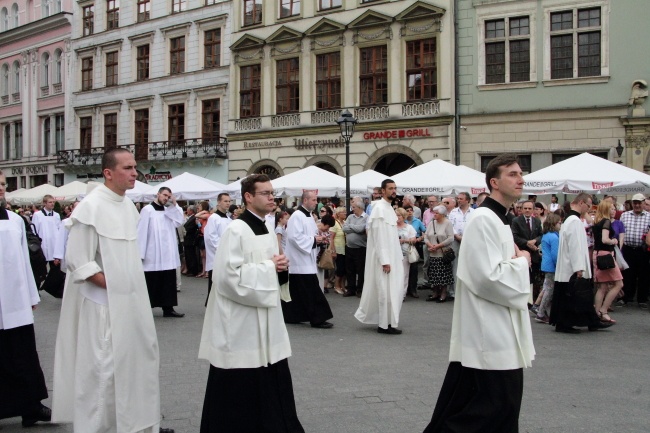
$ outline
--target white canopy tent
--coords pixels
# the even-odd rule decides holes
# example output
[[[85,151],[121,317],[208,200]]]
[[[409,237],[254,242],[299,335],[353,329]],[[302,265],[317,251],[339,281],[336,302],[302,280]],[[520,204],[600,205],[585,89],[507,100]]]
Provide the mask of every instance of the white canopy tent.
[[[358,196],[365,197],[369,196],[369,185],[379,187],[384,179],[388,178],[390,177],[386,175],[373,170],[367,170],[360,173],[350,176],[350,196],[353,197]],[[345,196],[345,185],[339,192],[339,196]]]
[[[143,194],[150,189],[151,189],[151,185],[136,180],[134,188],[126,191],[125,195],[129,198],[134,202],[143,202]],[[90,181],[87,185],[87,190],[85,194],[79,197],[80,201],[86,195],[93,189],[97,186],[103,184],[103,182]]]
[[[73,181],[69,183],[57,188],[56,193],[52,194],[57,201],[64,203],[71,203],[75,201],[79,200],[85,196],[87,192],[88,184],[83,182],[77,181]]]
[[[557,193],[576,194],[582,192],[607,194],[612,195],[642,193],[646,194],[650,193],[650,176],[644,173],[587,153],[583,153],[524,176],[524,193],[539,195]]]
[[[11,192],[7,192],[4,197],[8,200],[6,201],[10,201],[11,197],[21,192],[26,191],[26,189],[24,188],[19,188]]]
[[[206,200],[215,199],[221,192],[227,192],[227,186],[223,184],[186,172],[162,183],[155,185],[149,185],[149,189],[145,190],[142,196],[142,201],[150,201],[154,199],[158,191],[162,187],[169,187],[177,200]]]
[[[244,176],[244,177],[226,185],[227,189],[226,192],[230,195],[232,199],[241,199],[241,182],[248,176]]]
[[[457,166],[439,159],[436,159],[415,167],[391,177],[396,183],[398,195],[410,194],[419,195],[449,195],[467,191],[472,196],[488,191],[484,174],[478,171],[462,165]],[[372,186],[368,185],[368,191],[372,191]]]
[[[345,178],[315,166],[310,166],[278,178],[271,181],[277,196],[285,195],[288,196],[301,196],[304,190],[312,190],[316,192],[319,197],[333,196],[337,195],[342,188],[345,192]]]
[[[44,184],[39,186],[18,192],[14,192],[10,198],[6,198],[8,202],[14,205],[18,205],[23,206],[23,205],[40,204],[42,203],[43,196],[48,195],[56,196],[57,187],[49,184]]]

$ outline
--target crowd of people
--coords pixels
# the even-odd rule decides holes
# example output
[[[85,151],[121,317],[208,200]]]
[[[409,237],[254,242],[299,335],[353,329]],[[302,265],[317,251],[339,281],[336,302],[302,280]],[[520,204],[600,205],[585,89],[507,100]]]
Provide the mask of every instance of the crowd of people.
[[[355,317],[362,323],[376,326],[378,334],[401,335],[400,313],[406,297],[419,298],[419,291],[430,291],[425,300],[440,303],[454,301],[449,367],[427,432],[446,431],[453,419],[459,432],[489,425],[501,432],[516,431],[523,386],[523,368],[531,366],[534,354],[529,313],[537,323],[553,325],[558,333],[579,334],[582,326],[593,332],[613,326],[615,306],[647,308],[650,274],[646,270],[650,259],[650,199],[639,193],[619,207],[616,197],[606,196],[601,200],[582,192],[562,206],[554,194],[548,205],[531,196],[522,200],[523,177],[516,160],[509,156],[496,157],[485,172],[489,191],[474,197],[463,191],[452,196],[398,197],[395,181],[386,178],[368,198],[352,197],[348,210],[337,197],[319,198],[315,191],[306,191],[290,206],[276,195],[267,175],[251,175],[242,181],[242,204],[237,206],[226,192],[218,195],[214,209],[209,202],[178,203],[171,189],[162,186],[153,202],[135,207],[123,194],[135,183],[135,162],[131,153],[119,148],[105,153],[101,167],[106,180],[81,201],[55,212],[55,198],[45,195],[41,208],[12,208],[4,203],[5,176],[0,172],[0,237],[4,245],[20,245],[19,254],[2,257],[3,275],[10,275],[15,294],[0,291],[0,418],[21,416],[24,427],[43,421],[72,422],[76,431],[174,432],[160,426],[159,353],[152,309],[160,307],[164,318],[184,318],[177,308],[182,276],[206,278],[208,292],[199,356],[210,364],[200,431],[303,431],[296,412],[288,358],[292,354],[286,325],[309,324],[312,328],[333,329],[334,317],[326,293],[359,299]],[[32,309],[38,305],[40,280],[30,265],[27,232],[38,234],[49,275],[65,275],[60,281],[63,299],[55,352],[53,409],[40,404],[48,396],[35,344]]]

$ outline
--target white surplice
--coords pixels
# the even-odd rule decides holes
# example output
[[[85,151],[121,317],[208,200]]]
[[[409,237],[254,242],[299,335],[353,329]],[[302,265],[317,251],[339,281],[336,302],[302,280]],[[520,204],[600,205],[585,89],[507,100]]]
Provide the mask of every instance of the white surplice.
[[[574,215],[570,215],[562,224],[559,236],[559,245],[555,277],[555,282],[569,282],[570,278],[575,272],[582,271],[584,279],[591,279],[591,267],[586,235],[584,226],[580,219]]]
[[[376,324],[380,327],[386,329],[390,325],[397,328],[399,321],[399,316],[406,288],[404,286],[404,271],[402,261],[403,257],[397,230],[397,217],[393,208],[384,198],[372,203],[371,214],[368,219],[366,260],[365,267],[364,286],[359,307],[355,314],[356,318],[363,323]],[[390,273],[383,272],[382,265],[390,265]]]
[[[114,402],[116,416],[112,418],[115,425],[109,431],[128,433],[157,429],[160,418],[159,365],[158,344],[137,239],[138,212],[132,202],[101,185],[88,194],[70,216],[70,231],[66,256],[68,268],[56,344],[54,365],[53,422],[75,422],[75,432],[92,433],[97,417],[105,416],[111,405],[103,401],[107,398]],[[112,351],[108,355],[79,342],[90,328],[101,324],[101,332],[94,337],[104,343],[101,348]],[[99,272],[104,272],[107,288],[103,289],[85,280]],[[83,367],[89,360],[100,362],[93,371]],[[112,376],[114,387],[107,388],[105,381]],[[106,392],[101,396],[87,398],[94,392]],[[102,306],[102,293],[107,302]],[[85,304],[93,309],[82,308]],[[106,313],[105,318],[96,316]]]
[[[35,323],[31,306],[39,304],[40,299],[31,268],[25,232],[25,225],[22,218],[11,211],[7,211],[9,220],[0,220],[0,273],[2,280],[0,287],[0,329],[11,329]]]
[[[219,245],[221,237],[232,220],[226,216],[222,216],[215,212],[209,217],[204,230],[204,236],[206,256],[206,272],[213,270],[215,255]]]
[[[42,240],[41,247],[47,261],[51,261],[54,260],[54,252],[61,223],[60,215],[56,212],[52,211],[53,215],[51,216],[46,216],[42,210],[35,213],[32,217],[32,222],[39,236]]]
[[[212,366],[225,369],[264,367],[291,356],[291,349],[280,303],[280,290],[276,268],[272,260],[273,254],[279,254],[277,238],[273,232],[263,235],[256,236],[245,221],[234,220],[229,226],[222,237],[215,259],[214,268],[221,271],[213,275],[213,288],[209,298],[204,321],[198,358],[208,360]]]
[[[137,229],[137,234],[141,257],[143,261],[143,268],[145,272],[154,271],[172,270],[180,266],[180,258],[178,248],[178,241],[176,229],[184,223],[184,218],[182,209],[177,205],[172,205],[167,207],[162,211],[156,211],[153,206],[150,204],[143,207],[140,214],[140,218]]]
[[[512,258],[515,254],[514,241],[511,229],[490,209],[482,207],[475,210],[465,227],[458,258],[458,267],[449,358],[451,362],[458,361],[465,367],[486,370],[508,370],[530,367],[535,354],[527,306],[530,290],[528,261],[524,257]]]
[[[315,237],[318,231],[315,221],[311,216],[307,216],[302,206],[291,215],[288,221],[286,230],[287,242],[285,254],[289,262],[289,274],[317,274],[317,268],[316,261],[318,250],[315,246]]]

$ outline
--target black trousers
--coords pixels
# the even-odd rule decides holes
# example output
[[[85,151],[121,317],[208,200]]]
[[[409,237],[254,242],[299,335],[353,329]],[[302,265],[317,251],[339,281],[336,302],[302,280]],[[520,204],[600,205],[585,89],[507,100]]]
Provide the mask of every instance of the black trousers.
[[[185,256],[187,271],[188,275],[197,275],[199,272],[200,256],[198,250],[195,245],[195,241],[188,242],[184,242]]]
[[[641,247],[635,248],[624,245],[622,252],[624,258],[630,267],[623,271],[624,287],[624,302],[633,302],[636,292],[637,302],[644,303],[648,303],[648,293],[650,282],[650,276],[649,265],[650,255],[647,251],[646,247]]]
[[[410,293],[417,293],[418,270],[419,262],[420,261],[413,263],[410,264],[409,276],[407,288],[407,292]]]
[[[361,293],[363,289],[366,254],[366,248],[362,247],[358,248],[350,248],[346,246],[346,255],[345,253],[346,262],[345,266],[346,274],[347,290],[353,293]]]

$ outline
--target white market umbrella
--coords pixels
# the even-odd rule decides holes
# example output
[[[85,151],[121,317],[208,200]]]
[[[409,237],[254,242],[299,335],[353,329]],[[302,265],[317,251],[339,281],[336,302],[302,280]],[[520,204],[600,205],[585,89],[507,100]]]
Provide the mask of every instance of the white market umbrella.
[[[338,194],[341,189],[345,190],[345,178],[315,166],[310,166],[297,171],[275,179],[271,181],[277,196],[283,195],[290,196],[301,196],[304,190],[315,191],[318,196],[325,197],[334,196]]]
[[[143,198],[144,193],[151,189],[151,185],[136,180],[135,183],[134,188],[126,191],[125,195],[133,201],[136,202],[140,202],[144,201]]]
[[[540,195],[544,194],[561,193],[576,194],[582,192],[608,194],[612,195],[641,193],[646,194],[650,193],[650,176],[644,173],[588,153],[583,153],[524,176],[524,194],[533,194]]]
[[[244,176],[244,177],[226,185],[227,189],[226,192],[230,195],[232,199],[241,199],[241,182],[248,176]]]
[[[149,185],[149,189],[143,193],[142,201],[150,201],[154,199],[158,191],[162,187],[169,187],[177,200],[205,200],[216,199],[219,194],[223,192],[227,192],[227,186],[223,184],[186,172],[164,182],[153,186]]]
[[[370,184],[376,187],[380,187],[382,181],[390,177],[386,175],[373,170],[367,170],[360,173],[350,176],[350,196],[353,197],[357,196],[366,197],[370,195],[368,189]],[[339,192],[339,196],[345,196],[345,186]]]
[[[44,184],[39,186],[21,191],[12,195],[11,199],[7,199],[10,203],[16,205],[20,205],[41,204],[44,196],[49,194],[54,196],[57,190],[55,186],[48,184]]]
[[[5,196],[6,200],[9,201],[10,201],[11,197],[23,191],[27,191],[26,190],[25,188],[19,188],[11,192],[6,193]]]
[[[478,171],[462,165],[457,166],[439,159],[436,159],[421,165],[417,166],[391,177],[395,181],[398,195],[410,194],[419,195],[449,195],[467,191],[472,197],[488,191],[484,174]],[[372,186],[368,185],[368,190],[372,191]]]
[[[69,183],[57,188],[56,193],[53,194],[55,200],[66,203],[70,203],[79,200],[85,196],[88,187],[86,183],[78,181],[73,181]]]

